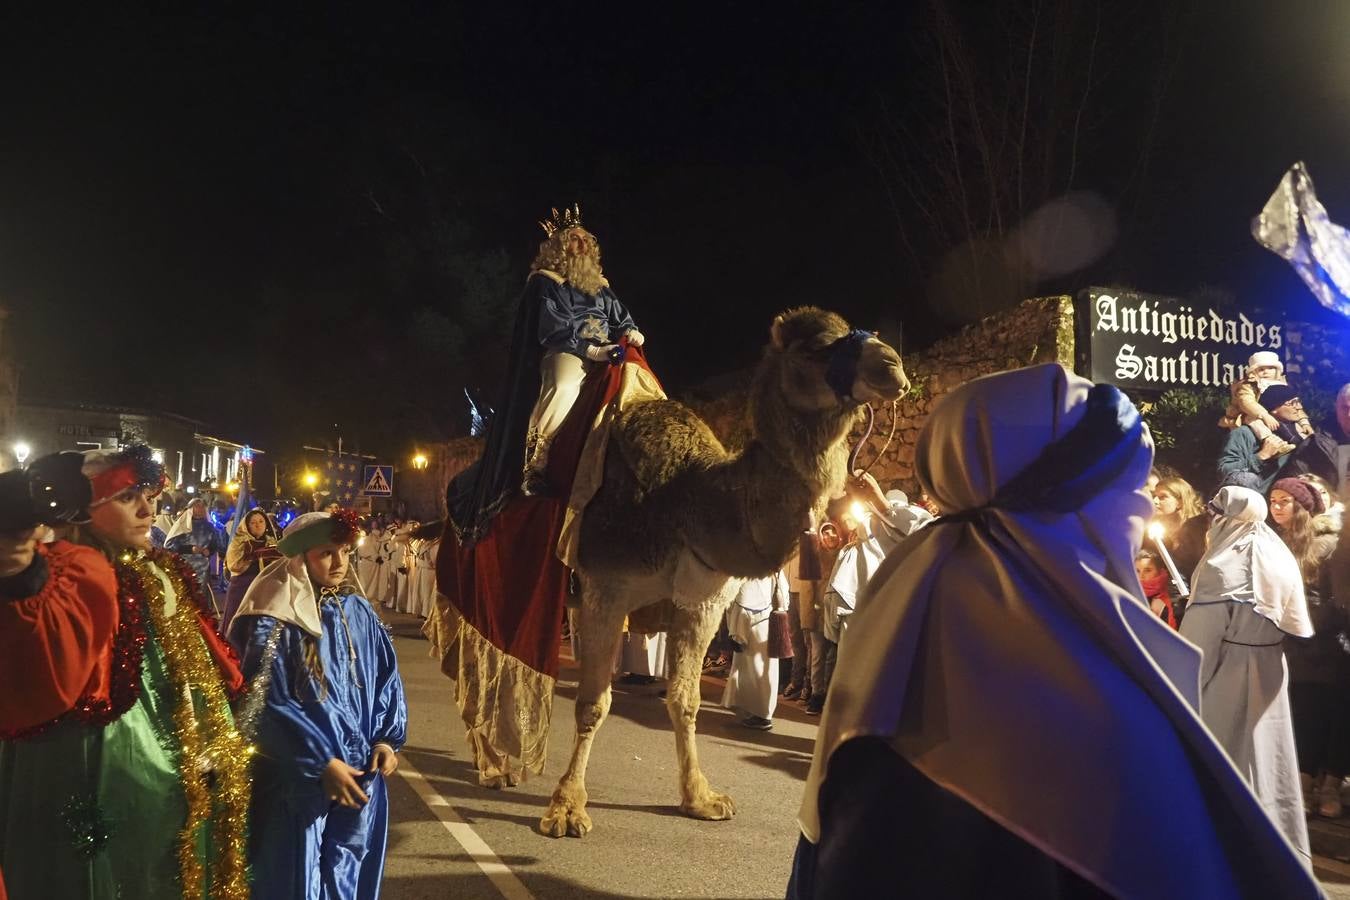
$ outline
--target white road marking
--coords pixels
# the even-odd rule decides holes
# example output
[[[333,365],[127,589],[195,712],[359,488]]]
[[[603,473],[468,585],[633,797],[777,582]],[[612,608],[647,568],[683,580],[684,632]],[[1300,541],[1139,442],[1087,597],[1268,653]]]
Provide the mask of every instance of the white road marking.
[[[450,834],[489,879],[503,897],[509,900],[534,900],[533,896],[515,874],[504,864],[469,824],[464,821],[448,800],[436,791],[417,768],[410,762],[406,754],[400,754],[399,767],[395,772],[411,786],[431,812],[435,814]]]

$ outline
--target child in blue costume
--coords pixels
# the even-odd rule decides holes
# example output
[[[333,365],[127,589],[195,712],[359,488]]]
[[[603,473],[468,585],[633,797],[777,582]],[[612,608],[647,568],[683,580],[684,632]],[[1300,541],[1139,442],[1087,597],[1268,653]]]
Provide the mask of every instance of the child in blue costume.
[[[355,514],[345,510],[301,515],[290,524],[277,547],[285,557],[268,565],[251,585],[230,628],[230,638],[242,658],[245,673],[263,703],[256,720],[258,754],[252,820],[253,900],[373,900],[378,897],[387,840],[388,798],[384,779],[394,772],[406,732],[407,709],[392,642],[351,574],[349,556],[359,532]],[[249,727],[250,711],[243,711],[241,727]]]

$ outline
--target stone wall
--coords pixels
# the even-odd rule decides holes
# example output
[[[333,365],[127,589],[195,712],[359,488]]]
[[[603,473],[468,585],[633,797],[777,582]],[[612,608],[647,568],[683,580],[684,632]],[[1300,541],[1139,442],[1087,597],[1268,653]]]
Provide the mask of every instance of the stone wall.
[[[989,317],[921,351],[903,356],[904,368],[912,383],[911,392],[895,406],[899,421],[894,421],[894,436],[887,448],[886,441],[893,427],[891,407],[878,408],[873,435],[859,454],[859,465],[867,468],[884,488],[897,487],[916,497],[919,489],[914,474],[915,448],[919,432],[928,416],[945,395],[957,387],[979,376],[1049,362],[1059,362],[1072,368],[1074,356],[1074,318],[1072,297],[1031,298],[1011,309]],[[859,431],[850,438],[855,441],[862,435]]]

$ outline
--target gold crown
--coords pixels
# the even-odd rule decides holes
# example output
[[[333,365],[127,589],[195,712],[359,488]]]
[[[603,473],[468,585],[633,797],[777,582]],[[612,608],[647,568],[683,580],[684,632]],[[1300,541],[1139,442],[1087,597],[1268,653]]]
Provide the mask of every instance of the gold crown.
[[[572,227],[582,227],[582,219],[579,204],[575,203],[571,209],[565,208],[561,214],[556,208],[551,208],[551,218],[539,222],[540,227],[544,230],[546,237],[551,238],[557,231]]]

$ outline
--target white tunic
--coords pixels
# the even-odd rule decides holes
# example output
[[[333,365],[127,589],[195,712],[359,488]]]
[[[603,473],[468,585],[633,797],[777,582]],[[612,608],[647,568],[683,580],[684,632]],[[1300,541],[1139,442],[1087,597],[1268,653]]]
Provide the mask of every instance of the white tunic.
[[[777,703],[779,664],[769,657],[769,621],[776,582],[780,608],[787,609],[788,585],[786,576],[781,571],[772,576],[745,581],[727,613],[729,635],[738,643],[722,701],[724,707],[740,710],[747,714],[767,719],[772,718]]]
[[[356,549],[356,567],[357,575],[368,599],[373,601],[376,577],[379,567],[375,561],[380,552],[380,545],[379,536],[367,534]]]
[[[1183,620],[1180,633],[1203,650],[1201,717],[1249,785],[1263,808],[1292,845],[1306,857],[1310,855],[1309,836],[1304,812],[1288,692],[1288,671],[1282,648],[1283,632],[1246,602],[1191,603]]]
[[[661,678],[667,678],[667,657],[666,632],[648,634],[625,632],[620,647],[619,657],[615,670],[619,672]]]
[[[407,612],[408,576],[406,572],[400,572],[399,568],[405,568],[409,562],[408,546],[406,541],[395,540],[391,537],[386,543],[390,550],[387,565],[390,573],[388,592],[385,598],[385,606],[403,612]]]
[[[435,608],[436,584],[436,559],[440,544],[440,540],[421,540],[414,542],[415,558],[415,567],[411,573],[410,600],[409,604],[410,612],[424,618],[430,616]]]

